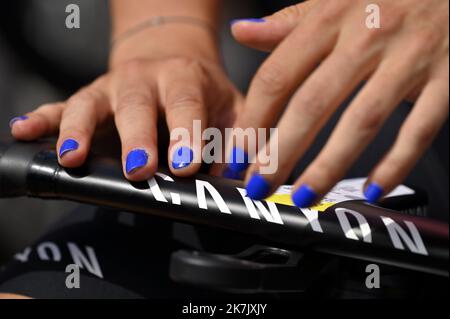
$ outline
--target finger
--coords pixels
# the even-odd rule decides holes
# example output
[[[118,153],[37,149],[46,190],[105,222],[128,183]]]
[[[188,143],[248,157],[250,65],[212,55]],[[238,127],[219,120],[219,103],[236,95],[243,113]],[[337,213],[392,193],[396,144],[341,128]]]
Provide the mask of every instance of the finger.
[[[35,110],[22,116],[16,117],[11,120],[9,124],[11,128],[11,132],[14,137],[19,140],[30,141],[34,140],[38,138],[55,134],[58,132],[62,114],[65,107],[65,103],[54,103],[50,104],[46,104],[39,107]]]
[[[309,166],[296,183],[292,197],[295,204],[300,207],[308,207],[325,194],[340,180],[366,147],[373,139],[389,115],[414,86],[421,81],[419,70],[415,67],[416,56],[403,54],[394,56],[382,62],[373,76],[344,113],[328,141],[316,159]]]
[[[213,176],[221,176],[226,178],[235,179],[240,179],[242,178],[241,174],[236,174],[231,170],[227,168],[227,164],[223,157],[224,154],[230,154],[232,146],[226,138],[227,138],[226,130],[233,127],[237,116],[236,112],[229,112],[226,118],[221,117],[221,120],[216,127],[220,129],[224,138],[222,140],[222,146],[221,153],[216,157],[220,160],[215,160],[210,169],[209,174]],[[242,111],[244,106],[245,100],[240,92],[236,91],[231,102],[224,104],[233,110]]]
[[[123,171],[125,176],[132,181],[142,181],[151,178],[157,170],[158,163],[157,140],[157,110],[156,87],[153,83],[149,83],[139,78],[138,74],[140,74],[138,70],[131,71],[118,82],[115,87],[113,107],[115,115],[115,123],[121,140]]]
[[[109,114],[109,102],[102,90],[94,84],[90,86],[82,89],[74,95],[67,101],[67,105],[62,114],[60,129],[57,145],[57,150],[60,164],[65,167],[73,168],[81,166],[85,161],[89,151],[92,137],[96,127],[99,122],[103,122]]]
[[[277,48],[256,73],[249,90],[244,110],[237,119],[236,126],[244,129],[251,128],[267,128],[274,124],[288,99],[301,84],[316,67],[322,59],[330,53],[335,44],[337,31],[334,27],[311,21],[312,13]],[[234,153],[250,153],[248,157],[252,157],[254,150],[248,149],[246,145],[236,143],[229,159],[231,170],[244,170],[246,165],[234,165],[233,157]],[[315,36],[319,32],[321,37]]]
[[[404,123],[394,145],[384,158],[377,166],[372,173],[369,179],[364,193],[369,202],[374,203],[378,201],[384,194],[387,194],[403,181],[411,171],[423,154],[428,148],[437,134],[444,124],[448,117],[449,108],[448,79],[447,81],[437,80],[432,81],[426,86],[412,111]]]
[[[247,194],[254,199],[262,199],[266,197],[285,181],[299,159],[307,150],[320,130],[344,99],[353,92],[359,83],[366,78],[376,65],[376,60],[373,55],[363,54],[356,56],[347,49],[337,48],[304,83],[291,100],[285,112],[278,125],[277,135],[273,136],[269,144],[260,151],[257,162],[249,168],[247,174]],[[265,158],[260,154],[270,154],[268,149],[275,150],[278,146],[278,169],[268,174],[267,164],[260,161]],[[330,81],[336,74],[339,74],[339,81]]]
[[[190,176],[199,170],[202,160],[203,139],[201,137],[207,118],[204,94],[205,80],[205,72],[201,66],[195,62],[179,60],[174,62],[164,73],[160,79],[160,95],[165,109],[167,124],[171,135],[171,139],[168,151],[168,161],[171,172],[178,176]]]
[[[234,37],[237,41],[249,47],[264,51],[271,51],[290,33],[291,33],[301,20],[306,16],[317,1],[315,0],[311,0],[298,4],[287,7],[269,16],[262,19],[243,19],[233,20],[231,23],[231,30]]]

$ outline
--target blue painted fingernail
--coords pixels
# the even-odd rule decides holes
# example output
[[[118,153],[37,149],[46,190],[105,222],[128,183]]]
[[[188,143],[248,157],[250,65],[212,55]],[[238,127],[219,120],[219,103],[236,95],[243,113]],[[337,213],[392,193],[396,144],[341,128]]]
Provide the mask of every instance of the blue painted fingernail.
[[[184,168],[188,166],[192,163],[193,159],[193,151],[188,147],[179,147],[174,153],[172,161],[172,167],[175,169],[180,169]]]
[[[225,178],[237,180],[241,179],[241,174],[232,170],[228,168],[226,169],[225,169],[222,176]]]
[[[300,208],[306,208],[311,206],[315,201],[317,197],[317,195],[314,190],[311,189],[308,185],[304,184],[292,195],[292,199],[295,205]]]
[[[228,167],[233,171],[239,173],[245,171],[249,165],[249,161],[248,154],[242,149],[238,147],[234,147],[232,151],[232,153],[229,160],[229,165]]]
[[[256,173],[250,179],[246,187],[247,194],[251,199],[256,200],[261,200],[266,198],[269,194],[271,187],[270,185],[261,175]]]
[[[376,183],[373,183],[369,184],[364,193],[364,194],[366,198],[369,203],[375,203],[379,201],[379,200],[382,196],[384,192],[382,188],[377,184]]]
[[[59,156],[61,158],[67,153],[78,149],[79,148],[79,144],[76,140],[72,139],[66,139],[60,147]]]
[[[28,119],[30,117],[23,115],[25,116],[21,116],[15,117],[14,118],[10,120],[9,125],[11,129],[14,124],[19,121],[23,121]]]
[[[135,170],[145,166],[147,164],[148,160],[148,155],[146,151],[142,149],[137,149],[130,151],[127,156],[126,163],[126,170],[127,174],[131,174]]]
[[[266,22],[266,20],[261,18],[246,18],[242,19],[237,19],[231,20],[230,25],[232,26],[237,23],[243,22],[258,23],[262,23]]]

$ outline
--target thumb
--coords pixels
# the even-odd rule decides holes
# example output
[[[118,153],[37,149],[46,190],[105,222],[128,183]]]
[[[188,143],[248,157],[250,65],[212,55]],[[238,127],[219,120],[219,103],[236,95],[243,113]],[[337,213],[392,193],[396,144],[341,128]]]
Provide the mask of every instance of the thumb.
[[[231,30],[234,37],[238,42],[249,47],[264,51],[271,51],[287,36],[308,13],[318,0],[311,0],[287,7],[267,17],[260,19],[245,19],[233,20],[231,23]]]

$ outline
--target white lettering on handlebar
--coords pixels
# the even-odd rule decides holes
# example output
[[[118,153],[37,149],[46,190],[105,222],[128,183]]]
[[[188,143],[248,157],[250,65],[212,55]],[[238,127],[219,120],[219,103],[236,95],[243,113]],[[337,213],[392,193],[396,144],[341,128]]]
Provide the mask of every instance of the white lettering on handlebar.
[[[390,217],[379,216],[387,229],[388,234],[394,248],[401,250],[405,250],[405,246],[413,253],[423,255],[429,255],[417,227],[410,221],[404,221],[409,231],[409,233],[393,220]],[[342,208],[335,208],[334,212],[336,216],[345,238],[352,240],[361,240],[366,243],[372,243],[372,230],[366,218],[361,214],[353,210]],[[283,217],[279,212],[278,207],[274,202],[250,200],[247,195],[245,189],[236,187],[236,189],[242,198],[250,218],[254,219],[261,220],[261,215],[266,222],[284,225]],[[208,210],[208,201],[206,195],[206,190],[209,196],[221,212],[227,214],[232,214],[231,210],[217,189],[210,183],[206,181],[195,179],[198,208]],[[313,232],[324,233],[319,217],[319,211],[310,208],[308,209],[300,209],[301,213],[305,216]],[[169,203],[162,192],[155,178],[148,181],[150,190],[157,201]],[[180,194],[174,193],[170,193],[171,197],[171,203],[177,205],[181,205],[181,201]],[[165,181],[174,182],[171,177],[161,173],[155,174]],[[352,227],[348,216],[352,216],[358,224],[358,227]],[[331,213],[333,210],[330,209],[327,214]]]
[[[424,255],[428,256],[428,252],[425,246],[418,230],[412,222],[408,221],[403,221],[408,228],[412,236],[412,238],[408,235],[404,229],[393,220],[387,217],[381,216],[381,218],[387,229],[390,237],[393,243],[394,247],[400,250],[405,250],[402,240],[406,245],[410,251],[417,254]]]
[[[214,186],[207,182],[206,181],[196,180],[197,199],[199,208],[204,209],[208,209],[206,197],[205,190],[207,190],[216,204],[219,209],[222,213],[231,214],[231,212],[220,194],[214,187]]]
[[[283,224],[282,220],[277,207],[275,203],[271,202],[266,202],[269,209],[266,208],[261,201],[255,200],[250,199],[247,195],[246,190],[241,188],[236,188],[241,195],[251,218],[256,219],[260,219],[258,212],[260,212],[266,220],[268,222],[279,224]]]
[[[360,240],[356,234],[356,233],[360,233],[362,236],[364,242],[371,243],[372,239],[371,230],[367,221],[365,217],[359,213],[355,211],[341,208],[337,208],[335,211],[342,229],[346,237],[346,238],[354,240]],[[359,229],[352,228],[349,221],[347,214],[352,215],[357,221],[359,225]]]

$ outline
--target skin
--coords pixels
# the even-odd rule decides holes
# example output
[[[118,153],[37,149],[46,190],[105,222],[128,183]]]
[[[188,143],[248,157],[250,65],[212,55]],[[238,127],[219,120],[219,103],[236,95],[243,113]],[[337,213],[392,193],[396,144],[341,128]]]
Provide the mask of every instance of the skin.
[[[201,28],[173,24],[147,29],[128,39],[112,52],[110,71],[63,102],[42,106],[29,114],[29,120],[14,122],[12,135],[19,140],[33,140],[44,135],[59,134],[57,149],[67,137],[80,141],[80,148],[59,159],[61,166],[79,167],[86,159],[94,131],[108,122],[114,121],[121,139],[123,163],[130,149],[144,149],[150,156],[149,164],[125,176],[132,181],[144,180],[152,176],[158,166],[156,121],[159,116],[164,116],[170,128],[181,127],[191,128],[193,119],[201,119],[205,125],[222,128],[231,125],[243,128],[273,127],[275,119],[279,118],[279,168],[276,173],[263,176],[273,191],[284,182],[296,163],[307,150],[320,130],[343,100],[363,81],[367,83],[345,112],[325,147],[298,179],[294,188],[307,184],[320,198],[341,179],[378,132],[383,124],[402,99],[415,100],[415,107],[400,129],[397,139],[370,174],[369,183],[375,182],[386,193],[402,182],[428,147],[448,117],[448,0],[377,0],[381,10],[381,29],[369,29],[365,27],[366,6],[373,2],[364,0],[312,0],[285,9],[267,18],[265,23],[239,22],[232,25],[232,33],[238,41],[253,48],[272,52],[254,77],[243,108],[241,96],[227,79],[221,65],[215,36]],[[186,15],[195,16],[213,25],[217,24],[218,2],[206,0],[184,1],[131,0],[126,2],[115,0],[113,4],[114,33],[115,37],[148,18],[151,11],[162,15]],[[193,175],[199,167],[201,145],[192,145],[195,163],[179,170],[172,170],[173,174],[181,176]],[[247,169],[246,182],[260,167],[257,161]],[[225,167],[216,166],[211,173],[220,174]],[[169,147],[168,160],[170,168],[173,150]],[[242,110],[235,122],[236,109]]]
[[[209,126],[224,128],[235,122],[236,127],[247,128],[271,127],[279,116],[279,170],[273,174],[264,176],[274,190],[284,182],[296,163],[306,151],[320,130],[336,109],[361,81],[366,81],[366,85],[344,113],[325,147],[298,179],[294,188],[307,184],[321,197],[341,179],[378,132],[385,121],[403,98],[415,101],[415,106],[403,124],[393,145],[370,174],[369,183],[375,182],[387,193],[404,180],[428,147],[448,117],[449,105],[448,0],[376,0],[382,11],[382,28],[369,30],[363,25],[366,18],[365,7],[374,1],[358,0],[314,0],[287,8],[267,18],[265,23],[239,22],[232,25],[232,33],[237,40],[247,46],[272,53],[255,75],[243,107],[243,99],[227,78],[221,64],[215,36],[202,29],[183,25],[169,25],[145,30],[122,43],[112,52],[110,71],[63,102],[44,105],[27,114],[30,119],[14,122],[12,135],[19,140],[33,140],[46,135],[58,134],[57,151],[66,138],[75,138],[80,144],[79,149],[68,154],[58,160],[63,167],[78,167],[85,161],[94,132],[109,122],[115,123],[121,139],[124,167],[126,154],[136,148],[145,149],[150,156],[148,164],[130,175],[124,174],[130,180],[144,180],[153,175],[158,165],[156,122],[159,115],[165,117],[169,128],[184,127],[191,129],[193,119],[200,119]],[[176,0],[113,0],[114,37],[149,18],[149,11],[161,15],[180,15],[195,16],[213,25],[217,22],[218,2],[207,0],[180,1]],[[174,175],[187,176],[198,171],[201,145],[191,145],[197,162],[180,170],[172,170]],[[248,168],[246,182],[260,168],[258,162]],[[18,298],[22,296],[0,294],[0,298]],[[224,168],[217,165],[214,169],[217,175]],[[173,153],[168,149],[169,168]],[[236,109],[242,110],[235,121]]]
[[[203,125],[220,128],[232,127],[235,117],[235,110],[242,108],[243,97],[227,78],[222,64],[218,46],[217,34],[206,28],[174,23],[146,29],[119,43],[111,53],[109,71],[90,84],[81,89],[65,101],[43,105],[27,114],[28,120],[14,122],[10,131],[17,140],[31,141],[44,136],[58,135],[56,153],[67,138],[78,140],[79,148],[59,158],[59,164],[65,167],[79,167],[86,159],[94,133],[115,123],[121,140],[124,174],[127,179],[134,181],[146,180],[154,174],[158,166],[157,141],[157,117],[165,118],[170,129],[182,127],[192,130],[193,120],[201,120]],[[112,0],[113,32],[112,38],[115,39],[131,28],[154,16],[186,16],[195,17],[214,27],[218,27],[218,15],[220,1],[202,0],[181,1],[177,0]],[[200,168],[201,145],[187,145],[194,150],[194,163],[184,168],[175,170],[171,166],[174,142],[168,148],[168,162],[173,174],[180,176],[192,175]],[[126,155],[133,149],[144,149],[149,156],[148,164],[129,175],[125,169]],[[24,299],[28,297],[11,294],[0,294],[0,299]]]
[[[30,298],[25,296],[13,294],[1,293],[0,294],[0,299],[32,299]]]
[[[90,84],[78,91],[66,101],[43,105],[27,114],[28,120],[15,122],[12,127],[12,135],[18,140],[34,140],[42,136],[58,134],[57,154],[65,139],[75,139],[79,144],[79,148],[59,158],[60,165],[70,168],[81,166],[86,160],[94,133],[114,122],[121,140],[124,174],[130,181],[139,181],[151,178],[158,168],[157,129],[158,118],[165,118],[170,130],[180,127],[187,128],[192,138],[193,120],[200,120],[203,127],[232,127],[235,117],[235,110],[242,107],[243,97],[226,77],[221,61],[216,35],[207,28],[185,24],[171,23],[143,30],[118,43],[111,53],[109,71]],[[186,16],[195,17],[213,27],[218,28],[219,2],[206,0],[181,1],[175,0],[134,0],[128,1],[112,0],[113,40],[153,16]],[[180,144],[172,140],[168,150],[168,162],[173,174],[180,176],[192,175],[200,168],[202,144],[198,145],[191,141],[188,145],[194,152],[193,164],[181,169],[172,169],[172,155]],[[128,153],[136,149],[143,149],[149,156],[148,164],[127,174],[125,167]]]
[[[370,174],[368,183],[376,183],[387,193],[403,181],[423,154],[447,119],[449,110],[449,37],[449,2],[442,0],[423,1],[419,0],[376,0],[381,10],[381,29],[368,29],[365,24],[366,14],[365,7],[374,1],[356,0],[316,0],[284,9],[267,18],[265,23],[242,22],[233,24],[232,31],[238,42],[260,50],[271,51],[270,55],[255,75],[247,96],[244,111],[238,116],[236,127],[273,127],[275,119],[281,116],[278,126],[279,169],[275,174],[262,176],[272,187],[271,193],[285,181],[297,162],[313,142],[315,137],[336,109],[362,81],[368,81],[345,112],[328,141],[318,156],[301,175],[295,183],[295,189],[306,184],[320,197],[327,193],[345,174],[376,135],[385,121],[403,99],[415,100],[415,106],[403,124],[390,150],[380,161]],[[256,162],[247,169],[246,179],[247,183],[255,172],[259,172],[260,163]],[[276,142],[272,140],[260,151],[265,152],[267,147]]]

